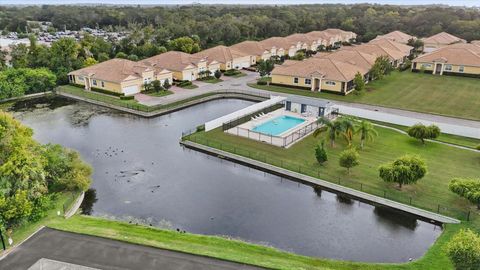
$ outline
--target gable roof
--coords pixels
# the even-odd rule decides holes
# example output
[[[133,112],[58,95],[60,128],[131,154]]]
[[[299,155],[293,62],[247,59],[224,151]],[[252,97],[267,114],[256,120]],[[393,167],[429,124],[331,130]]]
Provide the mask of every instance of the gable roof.
[[[324,32],[330,35],[335,35],[339,36],[344,40],[351,36],[355,36],[356,38],[356,34],[354,32],[341,30],[342,29],[333,28],[329,28],[323,31]]]
[[[205,61],[205,59],[200,58],[190,54],[178,51],[169,51],[140,61],[142,64],[153,67],[157,70],[166,69],[174,71],[182,71],[185,69],[196,68],[199,62]]]
[[[368,44],[364,44],[356,46],[350,46],[342,47],[341,50],[354,50],[362,52],[368,54],[370,54],[376,57],[385,56],[391,59],[392,60],[398,60],[408,55],[409,54],[407,54],[396,49],[387,48],[377,44],[373,44],[367,43]]]
[[[209,61],[216,61],[220,63],[226,63],[236,58],[247,56],[253,54],[238,51],[222,45],[218,46],[204,50],[193,55],[195,56],[207,59]]]
[[[269,53],[270,51],[269,50],[264,48],[258,41],[244,41],[230,46],[230,49],[246,54],[256,55],[260,56],[265,53]]]
[[[445,32],[442,32],[426,38],[421,39],[426,44],[430,44],[449,45],[455,43],[466,43],[466,41],[465,40]]]
[[[365,70],[357,66],[351,64],[330,59],[326,58],[310,58],[303,61],[299,61],[295,64],[290,63],[286,66],[282,65],[276,66],[272,72],[273,75],[282,75],[304,77],[310,77],[317,74],[321,75],[325,79],[329,80],[342,81],[347,82],[353,80],[357,72],[364,74],[368,72],[368,70]]]
[[[298,42],[310,44],[318,40],[306,34],[302,33],[295,33],[284,38],[287,40],[291,42],[297,43]]]
[[[413,47],[385,38],[380,38],[382,39],[376,39],[369,42],[368,44],[374,44],[379,45],[385,48],[388,48],[394,50],[398,50],[409,55],[413,48]]]
[[[385,38],[390,40],[404,44],[407,44],[410,39],[416,39],[416,37],[397,30],[396,30],[383,35],[379,35],[373,40],[381,39]]]
[[[270,49],[274,47],[277,49],[282,49],[286,50],[290,49],[290,47],[295,45],[294,43],[289,41],[282,37],[273,37],[260,41],[261,46],[262,46],[265,48]]]
[[[146,65],[136,62],[125,59],[115,58],[110,60],[99,63],[94,65],[70,72],[69,75],[86,76],[96,79],[119,83],[129,80],[135,79],[142,78],[142,73],[145,72],[152,71],[152,69]]]
[[[348,50],[340,50],[327,54],[317,54],[313,57],[318,58],[327,58],[332,60],[346,63],[357,66],[363,70],[369,71],[375,62],[376,57],[373,55],[361,52],[362,51]]]
[[[479,46],[471,44],[457,44],[441,48],[433,52],[422,55],[413,60],[413,62],[428,62],[426,63],[435,62],[440,62],[448,64],[469,66],[473,66],[480,67],[480,48],[475,48]]]

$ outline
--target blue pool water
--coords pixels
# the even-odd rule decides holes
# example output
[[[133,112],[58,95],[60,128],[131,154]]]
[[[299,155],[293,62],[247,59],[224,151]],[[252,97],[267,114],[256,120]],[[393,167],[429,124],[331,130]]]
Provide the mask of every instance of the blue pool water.
[[[276,136],[281,134],[290,129],[306,121],[303,119],[298,118],[289,116],[280,116],[259,125],[252,129],[252,131],[258,132],[263,134]]]

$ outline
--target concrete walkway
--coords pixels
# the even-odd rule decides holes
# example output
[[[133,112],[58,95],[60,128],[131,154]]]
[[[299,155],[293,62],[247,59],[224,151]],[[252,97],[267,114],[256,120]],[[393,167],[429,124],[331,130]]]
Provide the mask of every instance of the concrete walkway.
[[[173,270],[181,269],[188,270],[232,270],[236,269],[251,270],[257,270],[261,268],[200,256],[139,245],[103,238],[59,231],[47,228],[43,228],[2,260],[0,260],[0,269],[11,270],[25,270],[36,263],[40,259],[44,258],[77,265],[85,266],[104,270],[115,269],[137,269],[148,270],[152,269]]]
[[[457,224],[461,222],[456,219],[401,203],[373,195],[324,180],[319,179],[272,165],[214,148],[188,141],[182,141],[181,144],[189,148],[224,158],[265,171],[284,176],[288,178],[295,179],[300,182],[312,185],[318,185],[326,189],[349,195],[355,198],[379,205],[385,206],[411,214],[429,221],[431,220],[441,223],[450,223]]]
[[[380,106],[355,103],[350,103],[331,100],[326,100],[335,104],[341,113],[363,118],[395,124],[407,126],[413,125],[417,123],[422,123],[427,125],[436,124],[444,133],[480,139],[480,121],[470,120],[411,111],[384,107]],[[299,96],[297,95],[287,94],[267,91],[249,87],[248,83],[255,82],[258,77],[258,73],[247,71],[241,71],[248,75],[238,78],[234,78],[223,76],[224,81],[216,84],[208,84],[204,83],[199,87],[195,89],[178,89],[174,90],[175,94],[162,97],[151,97],[147,98],[143,97],[139,98],[140,103],[151,106],[161,104],[166,104],[188,98],[207,93],[218,91],[247,91],[264,95],[291,96]]]

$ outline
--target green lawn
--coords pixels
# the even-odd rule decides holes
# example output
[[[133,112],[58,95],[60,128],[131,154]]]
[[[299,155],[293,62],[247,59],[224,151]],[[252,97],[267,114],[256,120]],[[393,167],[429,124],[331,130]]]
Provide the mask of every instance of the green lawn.
[[[307,270],[313,269],[358,270],[440,270],[454,269],[444,253],[443,248],[450,238],[461,228],[470,226],[469,224],[455,225],[448,225],[444,232],[422,258],[415,262],[402,264],[381,264],[357,263],[316,258],[297,255],[278,250],[274,248],[251,244],[235,240],[229,240],[216,236],[197,235],[188,233],[182,234],[175,231],[164,230],[138,225],[92,217],[82,216],[75,216],[68,220],[53,220],[48,226],[56,229],[97,236],[138,244],[167,249],[206,256],[237,262],[256,265],[272,269]]]
[[[203,80],[198,80],[200,81],[208,83],[212,83],[213,84],[218,83],[223,81],[222,79],[218,79],[214,77],[209,79]]]
[[[162,91],[156,92],[144,93],[147,95],[154,97],[161,97],[173,94],[173,92],[168,90],[164,91]]]
[[[329,161],[323,166],[318,165],[314,156],[314,148],[322,139],[308,136],[287,149],[224,133],[219,129],[208,132],[201,132],[193,134],[186,139],[258,160],[294,171],[316,177],[370,193],[378,196],[382,196],[408,204],[412,198],[412,205],[437,212],[439,203],[441,213],[464,219],[468,210],[478,213],[473,205],[449,191],[448,184],[453,177],[478,177],[480,162],[480,154],[472,151],[460,149],[432,142],[422,146],[420,142],[396,131],[385,128],[376,127],[379,135],[374,142],[367,143],[364,150],[359,150],[360,158],[360,165],[352,169],[351,175],[338,165],[339,153],[347,147],[343,139],[338,139],[335,148],[326,145]],[[405,154],[416,154],[422,157],[427,162],[429,174],[415,185],[407,186],[400,191],[395,185],[383,182],[378,176],[378,166]],[[357,145],[360,139],[355,138]]]
[[[69,209],[79,194],[75,192],[64,192],[59,194],[56,201],[55,200],[54,208],[48,211],[46,217],[36,222],[26,223],[18,227],[13,230],[12,238],[14,242],[14,245],[22,241],[37,230],[42,226],[47,224],[53,221],[60,221],[64,220],[64,206]],[[0,246],[0,255],[2,254],[1,245]],[[60,216],[57,215],[57,211],[60,211]],[[7,245],[7,249],[9,248]]]
[[[189,84],[191,85],[179,86],[178,87],[185,89],[194,89],[198,88],[198,86],[194,84]]]
[[[462,77],[446,76],[436,76],[428,74],[413,73],[409,71],[399,72],[397,71],[381,80],[371,82],[366,87],[367,90],[361,95],[356,95],[352,93],[346,96],[322,92],[321,93],[279,86],[272,86],[249,84],[249,86],[260,89],[278,92],[323,98],[348,102],[362,103],[429,113],[443,115],[476,120],[480,120],[480,79]]]

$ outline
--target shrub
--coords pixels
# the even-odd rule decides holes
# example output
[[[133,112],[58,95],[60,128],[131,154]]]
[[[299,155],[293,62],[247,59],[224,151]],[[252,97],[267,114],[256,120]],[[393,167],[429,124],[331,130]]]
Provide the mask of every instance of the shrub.
[[[475,147],[477,148],[475,149],[480,150],[480,144]]]
[[[445,250],[448,256],[454,265],[455,269],[460,270],[476,270],[480,269],[480,237],[476,233],[469,229],[462,229],[454,236],[446,246]]]
[[[228,69],[230,70],[226,70],[224,73],[225,76],[233,76],[241,74],[242,73],[238,70],[234,69]]]
[[[205,129],[205,125],[200,125],[196,127],[196,131],[199,132],[206,130]]]
[[[257,85],[267,85],[267,81],[263,80],[258,80],[257,83]]]
[[[348,173],[350,174],[350,169],[354,167],[359,165],[359,155],[355,149],[351,147],[351,149],[344,150],[344,151],[340,153],[339,164],[342,167],[347,168]]]
[[[328,159],[326,151],[324,148],[324,144],[322,141],[322,143],[319,147],[319,145],[316,146],[315,151],[315,155],[317,162],[321,164],[322,164],[329,160]]]
[[[214,77],[218,79],[221,79],[219,78],[223,75],[222,74],[220,70],[216,70],[214,73]]]
[[[100,93],[114,96],[119,97],[124,95],[123,93],[113,92],[111,91],[98,88],[96,88],[92,87],[91,90],[92,92],[96,92]]]
[[[133,95],[131,96],[120,96],[120,100],[134,100],[134,96]]]
[[[185,80],[183,81],[179,81],[177,84],[177,86],[182,87],[188,86],[192,85],[192,82],[190,81]]]

